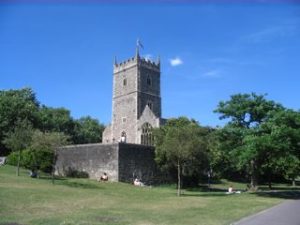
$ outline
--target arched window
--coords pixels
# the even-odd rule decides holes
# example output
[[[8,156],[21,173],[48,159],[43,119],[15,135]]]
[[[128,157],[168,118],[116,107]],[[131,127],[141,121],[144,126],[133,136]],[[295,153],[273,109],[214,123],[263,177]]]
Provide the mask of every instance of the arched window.
[[[152,86],[152,80],[150,76],[148,74],[147,79],[147,84],[148,86]]]
[[[143,145],[145,145],[152,146],[154,143],[152,131],[152,126],[148,123],[147,122],[142,125],[141,143]]]
[[[147,104],[150,109],[153,110],[153,105],[152,101],[148,101]]]
[[[125,143],[126,143],[126,133],[124,130],[121,134],[121,138],[120,142]]]

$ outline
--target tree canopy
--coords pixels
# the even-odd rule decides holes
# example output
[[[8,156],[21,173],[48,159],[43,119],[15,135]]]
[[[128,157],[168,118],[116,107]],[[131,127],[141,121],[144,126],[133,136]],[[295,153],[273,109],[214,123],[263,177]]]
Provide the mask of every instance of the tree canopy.
[[[25,121],[34,129],[44,132],[58,132],[63,133],[68,136],[70,136],[70,143],[79,144],[101,142],[102,138],[102,133],[104,129],[104,125],[97,120],[87,116],[77,119],[72,118],[70,111],[62,107],[58,108],[49,107],[44,105],[41,106],[36,97],[36,95],[30,87],[17,90],[0,90],[0,155],[7,155],[12,150],[11,146],[3,142],[5,138],[13,132],[18,123]]]
[[[276,172],[283,174],[289,171],[294,171],[293,166],[287,166],[297,164],[297,156],[299,158],[295,152],[299,150],[299,112],[295,112],[291,110],[287,110],[279,104],[266,99],[264,95],[259,95],[252,93],[250,94],[241,94],[233,95],[229,101],[219,103],[218,108],[214,111],[221,114],[220,119],[229,119],[229,122],[218,132],[219,150],[226,153],[229,157],[227,162],[233,166],[227,166],[227,168],[233,167],[238,170],[243,172],[251,177],[251,188],[255,189],[258,181],[259,175],[264,175],[268,176],[270,182],[272,174]]]
[[[184,117],[181,117],[177,119],[169,119],[166,125],[154,131],[155,136],[156,160],[160,166],[166,169],[177,168],[177,178],[178,196],[182,192],[180,191],[182,184],[182,174],[188,175],[192,175],[196,173],[201,173],[200,171],[207,167],[208,153],[207,147],[207,143],[205,138],[208,134],[208,130],[200,126],[196,121],[188,119]]]

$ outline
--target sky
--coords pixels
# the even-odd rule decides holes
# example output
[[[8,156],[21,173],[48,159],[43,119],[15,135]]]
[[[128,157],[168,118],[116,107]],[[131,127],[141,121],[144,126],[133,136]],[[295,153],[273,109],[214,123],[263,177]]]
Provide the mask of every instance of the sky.
[[[49,1],[44,3],[22,1],[11,3],[7,1],[0,3],[0,90],[17,89],[28,87],[32,88],[41,104],[52,107],[64,107],[70,110],[73,117],[78,118],[89,115],[105,124],[111,122],[112,96],[112,72],[114,56],[119,62],[134,56],[137,37],[145,48],[140,50],[142,56],[155,60],[159,55],[161,59],[161,82],[162,114],[164,118],[183,116],[196,119],[200,124],[212,126],[224,125],[224,121],[219,121],[219,115],[213,112],[217,107],[219,102],[229,100],[231,95],[239,93],[247,93],[268,94],[266,98],[282,104],[289,109],[300,110],[300,3],[289,1],[268,2],[263,0],[244,3],[240,1],[230,2],[183,2],[127,3],[117,2],[113,3],[92,1],[86,3],[78,1],[75,5],[68,2]]]

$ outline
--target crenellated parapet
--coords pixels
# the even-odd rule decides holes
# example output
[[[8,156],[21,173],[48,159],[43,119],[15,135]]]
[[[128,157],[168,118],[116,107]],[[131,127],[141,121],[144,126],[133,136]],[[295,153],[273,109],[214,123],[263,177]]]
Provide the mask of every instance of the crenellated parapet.
[[[149,69],[152,70],[159,72],[160,72],[160,61],[158,58],[157,62],[155,62],[149,59],[141,58],[140,60],[140,64],[141,66]]]
[[[114,74],[137,65],[147,68],[151,70],[160,71],[160,61],[158,58],[157,62],[152,61],[152,60],[141,57],[139,55],[135,55],[137,56],[128,59],[124,61],[119,63],[115,60],[113,67],[113,70]]]

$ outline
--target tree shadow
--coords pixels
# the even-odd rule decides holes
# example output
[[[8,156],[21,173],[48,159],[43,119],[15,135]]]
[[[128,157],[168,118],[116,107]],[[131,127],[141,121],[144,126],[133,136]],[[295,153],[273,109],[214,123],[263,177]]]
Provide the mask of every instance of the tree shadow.
[[[101,189],[103,188],[98,185],[99,184],[89,183],[85,183],[74,181],[63,180],[63,181],[55,183],[58,185],[61,185],[70,187],[75,188],[92,189]]]
[[[226,194],[226,192],[203,192],[201,193],[184,193],[180,196],[183,197],[226,197],[230,195]]]
[[[292,187],[294,186],[284,186],[286,187],[280,186],[272,186],[272,189],[271,190],[275,190],[288,191],[300,191],[300,186]],[[271,191],[270,190],[269,188],[270,187],[262,186],[261,186],[258,188],[265,191],[269,191],[267,190]]]
[[[290,191],[292,190],[284,191],[277,190],[273,191],[261,191],[250,193],[261,197],[282,198],[283,199],[288,199],[299,200],[300,198],[300,191]]]
[[[39,176],[38,179],[47,180],[52,180],[52,177],[50,176]],[[61,177],[55,177],[54,180],[56,181],[67,180],[67,178]]]
[[[190,192],[226,192],[227,190],[228,189],[219,188],[215,188],[209,187],[206,185],[201,185],[197,187],[191,187],[184,189]]]
[[[23,225],[15,222],[8,222],[6,223],[0,223],[0,225]]]

